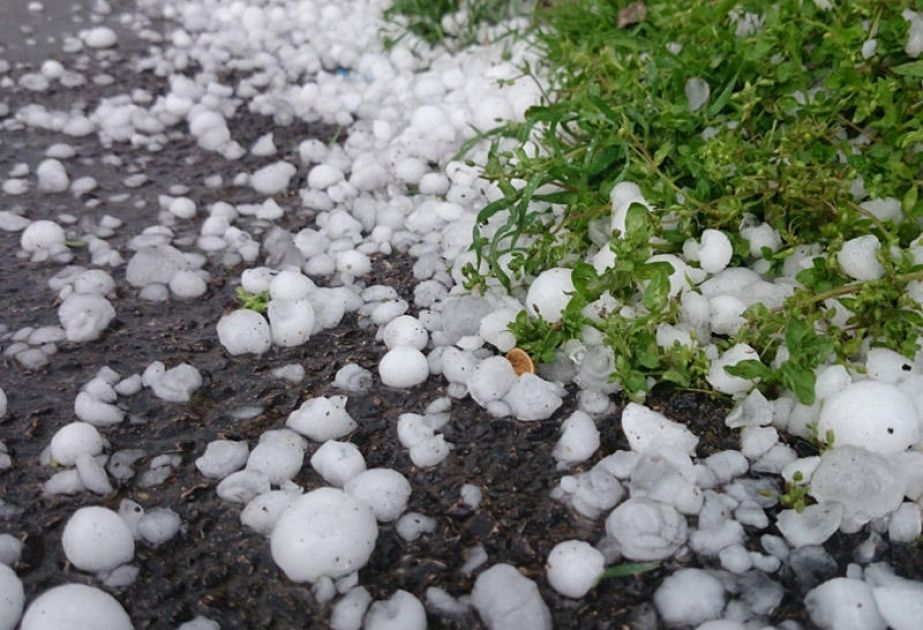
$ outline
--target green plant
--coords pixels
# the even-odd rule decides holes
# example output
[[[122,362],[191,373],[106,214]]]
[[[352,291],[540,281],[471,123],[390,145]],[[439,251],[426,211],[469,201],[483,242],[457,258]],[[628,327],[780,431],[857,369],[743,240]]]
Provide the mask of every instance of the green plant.
[[[461,46],[476,42],[479,29],[483,24],[494,24],[513,15],[526,13],[528,9],[523,3],[512,0],[396,0],[384,12],[384,19],[392,24],[391,33],[387,33],[383,39],[388,49],[410,32],[431,45],[444,42],[451,37]],[[447,21],[452,22],[455,26],[446,30],[445,26]]]
[[[575,0],[545,4],[538,10],[536,39],[543,59],[542,68],[522,66],[524,76],[544,75],[545,101],[527,111],[524,119],[480,135],[491,147],[481,175],[496,186],[502,196],[481,209],[471,238],[478,260],[464,269],[467,285],[474,290],[495,282],[513,291],[547,268],[572,267],[575,290],[563,321],[554,327],[521,318],[512,327],[519,343],[545,358],[588,325],[600,330],[616,355],[614,376],[634,398],[643,396],[652,381],[668,380],[687,387],[703,386],[708,364],[701,347],[711,341],[721,350],[742,342],[755,347],[761,359],[728,368],[732,374],[757,380],[762,388],[788,388],[806,405],[814,401],[815,369],[831,361],[848,362],[864,344],[885,346],[911,356],[918,348],[923,312],[907,288],[923,278],[923,266],[915,264],[923,207],[919,194],[923,169],[923,93],[920,62],[909,61],[903,49],[909,24],[900,14],[910,1],[874,0],[840,3],[827,12],[803,0],[782,0],[772,4],[734,0],[648,1],[646,19],[620,28],[618,18],[627,1]],[[766,280],[794,274],[797,282],[781,307],[751,306],[739,333],[662,349],[655,340],[658,326],[678,323],[678,306],[668,290],[673,264],[649,261],[653,254],[682,254],[683,244],[709,228],[722,230],[733,242],[732,266],[757,265]],[[836,258],[848,240],[870,234],[878,238],[881,278],[856,282],[845,273]],[[624,234],[609,233],[610,191],[621,181],[637,182],[654,211],[632,207]],[[870,198],[899,199],[900,212],[877,214],[858,203],[854,192],[861,186]],[[778,246],[751,248],[744,228],[764,223],[778,235]],[[585,263],[601,245],[612,249],[618,263],[600,274]],[[588,319],[583,308],[608,294],[613,305],[600,317]],[[688,88],[707,83],[710,93],[700,107],[690,106]],[[877,43],[874,55],[862,54],[871,38]]]
[[[246,291],[241,287],[237,287],[235,293],[238,300],[243,308],[255,311],[259,313],[265,313],[268,307],[269,297],[269,291],[257,293],[250,293]]]
[[[782,506],[786,508],[793,509],[800,514],[812,501],[809,495],[810,487],[804,481],[804,477],[802,471],[795,471],[792,480],[787,482],[784,493],[779,496],[779,501]]]
[[[645,573],[659,568],[660,563],[623,563],[618,565],[614,565],[606,568],[599,580],[613,578],[619,578],[628,577]]]

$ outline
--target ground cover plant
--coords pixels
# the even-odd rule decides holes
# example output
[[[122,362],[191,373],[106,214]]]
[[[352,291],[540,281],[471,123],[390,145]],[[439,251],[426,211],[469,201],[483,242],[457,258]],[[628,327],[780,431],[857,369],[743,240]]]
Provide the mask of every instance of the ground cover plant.
[[[559,324],[521,317],[514,326],[519,343],[547,361],[565,340],[578,337],[586,324],[599,330],[615,353],[612,377],[636,397],[664,379],[683,387],[707,387],[706,347],[713,341],[720,351],[744,342],[757,350],[759,357],[729,368],[730,373],[793,391],[802,403],[814,402],[814,369],[828,361],[848,362],[863,344],[888,347],[911,357],[919,349],[921,256],[919,252],[921,143],[921,70],[904,51],[911,23],[902,16],[908,2],[811,3],[791,0],[750,12],[746,2],[647,2],[645,18],[624,26],[619,21],[627,3],[583,1],[552,3],[537,10],[535,37],[547,71],[546,102],[527,111],[525,120],[489,132],[494,144],[484,174],[503,194],[479,213],[473,245],[488,269],[468,266],[468,286],[483,286],[489,276],[510,289],[552,267],[573,267],[574,295]],[[682,255],[697,268],[697,243],[711,230],[719,230],[732,246],[729,266],[752,266],[768,279],[786,279],[784,300],[749,305],[734,328],[692,344],[657,344],[657,327],[679,323],[682,311],[668,277],[686,272],[656,255]],[[610,240],[611,191],[622,181],[637,182],[645,203],[633,205],[619,237]],[[585,308],[607,293],[614,299],[603,316],[587,316]],[[594,268],[589,260],[603,247],[613,250],[615,265]],[[861,248],[868,271],[847,269],[839,262]]]

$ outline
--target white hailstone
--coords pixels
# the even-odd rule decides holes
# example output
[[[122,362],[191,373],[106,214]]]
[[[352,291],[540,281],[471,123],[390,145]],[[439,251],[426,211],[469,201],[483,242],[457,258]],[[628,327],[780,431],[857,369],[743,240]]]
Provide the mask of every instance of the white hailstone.
[[[8,400],[4,390],[0,386],[0,418],[2,418],[6,415],[8,408]]]
[[[87,293],[105,295],[113,291],[116,287],[115,282],[111,275],[105,271],[100,269],[89,269],[79,274],[74,281],[73,287],[75,292],[80,293]]]
[[[677,450],[693,456],[699,439],[684,425],[673,421],[662,414],[642,405],[635,403],[629,403],[622,412],[621,424],[632,451],[639,453],[650,453],[655,454],[663,450]]]
[[[669,625],[696,626],[704,622],[720,617],[725,605],[725,592],[721,581],[710,573],[702,569],[689,568],[681,569],[664,579],[654,595],[654,603],[662,619]]]
[[[584,412],[576,411],[563,422],[561,428],[561,435],[552,452],[552,456],[558,463],[559,468],[566,467],[585,461],[591,457],[600,446],[600,432],[592,418]]]
[[[97,426],[104,426],[122,423],[125,414],[119,407],[112,403],[102,400],[115,400],[115,392],[107,385],[112,397],[102,396],[95,392],[91,393],[89,389],[78,394],[75,400],[74,409],[75,415],[81,420]]]
[[[317,190],[325,190],[343,181],[344,177],[343,171],[334,165],[328,164],[319,164],[311,169],[308,175],[307,183],[310,188]]]
[[[76,470],[81,483],[88,490],[100,495],[107,495],[114,490],[101,463],[91,456],[87,454],[80,454],[75,461]]]
[[[866,374],[870,379],[891,384],[897,384],[910,374],[915,373],[913,361],[894,351],[886,348],[873,348],[868,351],[865,364]]]
[[[804,603],[812,622],[824,630],[838,630],[848,628],[852,630],[885,630],[887,623],[882,617],[874,600],[872,587],[861,579],[843,578],[833,578],[812,590],[805,596]]]
[[[473,367],[466,382],[471,397],[481,406],[486,406],[489,402],[502,399],[509,391],[517,381],[517,376],[510,362],[505,357],[495,356],[483,360]]]
[[[913,400],[896,386],[872,380],[853,383],[831,396],[823,402],[818,422],[818,432],[822,437],[832,430],[837,446],[849,445],[862,447],[876,453],[889,454],[903,451],[920,442],[920,421]]]
[[[180,299],[193,299],[202,296],[207,290],[207,284],[204,278],[195,272],[189,271],[180,271],[172,277],[168,285],[173,295]]]
[[[251,470],[240,470],[225,477],[217,486],[216,492],[221,499],[229,502],[242,503],[248,503],[257,496],[270,491],[271,485],[268,476],[262,472]]]
[[[625,222],[629,208],[635,203],[640,204],[649,210],[652,208],[645,199],[639,187],[635,184],[631,182],[621,182],[614,187],[610,193],[610,202],[612,207],[611,230],[619,230],[624,236],[625,228]]]
[[[669,558],[687,541],[687,524],[685,518],[671,505],[644,498],[632,497],[614,509],[605,522],[607,534],[618,542],[623,556],[631,560],[648,561],[657,561]]]
[[[271,372],[274,378],[285,380],[295,383],[301,382],[305,376],[305,370],[303,366],[297,363],[293,363],[274,368]]]
[[[397,590],[388,600],[375,601],[369,608],[365,618],[364,630],[425,630],[427,626],[426,613],[424,607],[415,596],[405,590]]]
[[[746,344],[737,344],[723,353],[718,359],[712,362],[706,379],[717,391],[727,394],[740,394],[750,391],[754,385],[753,381],[728,374],[724,368],[728,366],[732,366],[744,360],[759,360],[759,355],[752,347]]]
[[[841,365],[832,365],[821,369],[817,376],[815,386],[815,394],[817,399],[822,401],[845,389],[851,382],[851,378],[847,369]]]
[[[546,564],[546,571],[549,584],[558,592],[568,597],[578,599],[584,597],[598,582],[604,570],[605,564],[605,558],[602,553],[586,542],[577,540],[568,540],[555,546],[549,554]]]
[[[386,468],[374,468],[361,472],[347,481],[344,487],[345,492],[369,506],[379,522],[391,522],[397,519],[406,509],[412,490],[411,485],[402,474],[394,470]]]
[[[796,548],[808,545],[821,545],[829,539],[839,528],[842,522],[843,506],[835,502],[814,504],[806,507],[800,512],[793,510],[784,510],[778,515],[777,526],[790,545]]]
[[[24,592],[22,582],[13,570],[5,564],[0,564],[0,630],[14,630],[22,614],[24,603]]]
[[[364,587],[358,586],[349,590],[347,594],[334,605],[331,612],[329,627],[333,630],[360,630],[367,609],[372,601],[372,597]]]
[[[41,220],[30,223],[25,229],[20,238],[20,245],[23,250],[30,253],[45,251],[56,253],[65,249],[66,236],[62,227],[53,221]]]
[[[251,149],[251,154],[262,157],[268,156],[276,154],[277,150],[273,138],[273,133],[271,132],[259,137],[253,145]]]
[[[923,616],[923,586],[918,582],[904,580],[899,582],[881,585],[873,588],[873,597],[879,611],[889,627],[895,630],[915,630],[919,627],[920,621]]]
[[[345,409],[347,398],[342,396],[312,398],[307,400],[296,410],[289,415],[286,422],[286,426],[316,442],[324,442],[342,437],[355,430],[358,426]]]
[[[367,255],[356,250],[348,250],[337,253],[336,258],[336,269],[340,272],[349,274],[356,277],[368,274],[371,270],[371,261]]]
[[[58,309],[58,317],[69,341],[76,342],[92,341],[99,337],[115,316],[115,311],[111,303],[105,298],[96,294],[71,293],[64,301]]]
[[[885,515],[900,507],[908,481],[892,459],[857,446],[838,446],[824,453],[810,480],[809,494],[819,502],[838,502],[844,506],[844,527],[860,526],[875,518]]]
[[[134,626],[121,604],[113,597],[101,589],[81,584],[65,584],[47,590],[32,602],[23,617],[20,630],[75,630],[86,628],[113,630],[134,630]]]
[[[905,9],[901,14],[904,19],[909,22],[908,38],[904,48],[907,55],[913,58],[917,58],[923,50],[923,13],[913,11],[909,9]]]
[[[218,623],[206,617],[200,615],[189,621],[183,623],[177,627],[177,630],[221,630],[221,629]]]
[[[428,333],[418,319],[409,315],[400,315],[387,323],[383,329],[382,338],[386,346],[391,349],[401,346],[408,346],[420,350],[424,349],[428,341]]]
[[[434,466],[442,462],[448,455],[453,445],[447,442],[442,434],[438,434],[428,438],[410,447],[410,457],[413,464],[418,467],[425,468]]]
[[[714,274],[724,270],[731,260],[733,253],[733,247],[730,240],[726,234],[719,230],[711,229],[707,229],[702,232],[701,242],[699,250],[699,259],[700,267],[709,274]]]
[[[441,371],[446,380],[451,383],[466,384],[478,363],[477,359],[472,352],[465,351],[455,347],[445,347],[441,355]]]
[[[256,192],[265,195],[273,195],[284,191],[288,186],[291,179],[295,174],[297,170],[295,166],[283,161],[279,161],[264,167],[253,173],[250,177],[250,184]]]
[[[333,384],[335,388],[350,392],[365,393],[370,389],[373,383],[373,377],[371,372],[354,363],[348,363],[339,369],[336,373]]]
[[[599,250],[591,259],[591,263],[595,270],[600,274],[604,273],[608,269],[616,267],[616,258],[615,253],[607,242]]]
[[[474,124],[476,128],[482,131],[486,131],[495,127],[514,116],[510,103],[506,99],[496,96],[487,96],[489,97],[479,99],[475,107],[474,116]]]
[[[183,363],[162,372],[156,366],[152,371],[152,377],[148,379],[149,385],[158,398],[170,402],[184,403],[189,401],[193,392],[202,385],[203,380],[198,370],[189,364]]]
[[[710,95],[710,87],[708,83],[700,77],[690,77],[685,83],[684,88],[684,92],[687,99],[687,107],[689,112],[695,112],[702,108],[708,100]]]
[[[43,192],[58,193],[67,191],[70,182],[67,172],[62,163],[56,159],[46,159],[40,163],[36,170],[39,190]]]
[[[344,486],[347,482],[366,470],[366,464],[364,458],[358,448],[352,443],[329,440],[314,452],[310,460],[311,467],[329,484],[339,488]]]
[[[542,599],[536,583],[524,576],[513,566],[507,564],[497,564],[478,575],[471,593],[471,601],[488,630],[500,630],[518,628],[528,628],[532,630],[552,630],[552,621],[550,611]]]
[[[374,549],[378,533],[378,527],[371,509],[340,490],[332,488],[320,488],[297,498],[279,519],[271,534],[271,552],[274,560],[290,579],[296,582],[317,582],[322,576],[337,579],[355,573],[365,565]]]
[[[411,542],[418,539],[424,533],[431,533],[435,531],[436,527],[436,521],[432,518],[416,512],[408,512],[399,518],[395,525],[395,530],[398,535],[406,541]]]
[[[526,308],[531,315],[539,317],[552,324],[561,321],[564,310],[570,301],[574,288],[571,277],[572,269],[558,267],[546,270],[539,275],[532,283],[527,293],[526,300]]]
[[[177,197],[170,200],[170,201],[167,207],[169,213],[181,219],[192,219],[196,214],[196,206],[193,200],[192,200],[187,197]]]
[[[273,270],[266,267],[257,267],[244,270],[241,275],[241,288],[248,293],[260,293],[269,291],[272,281],[276,275]]]
[[[88,47],[96,49],[114,47],[117,43],[118,39],[116,34],[111,28],[99,26],[89,30],[81,32],[81,38]]]
[[[690,267],[678,256],[671,254],[657,254],[647,259],[646,264],[662,262],[671,265],[672,271],[669,275],[669,297],[676,297],[682,291],[689,288],[691,282],[695,283],[700,282],[705,279],[705,274],[702,270]]]
[[[196,468],[204,475],[211,478],[221,479],[242,468],[247,461],[249,453],[247,441],[214,440],[208,444],[203,455],[196,459],[195,464]]]
[[[182,252],[171,246],[162,244],[140,247],[131,258],[126,268],[126,279],[132,287],[142,288],[151,284],[167,285],[172,277],[180,271],[187,269],[188,265],[187,260]]]
[[[262,315],[254,311],[246,309],[238,309],[221,317],[217,324],[216,329],[220,343],[231,355],[238,355],[248,353],[261,354],[269,350],[272,342],[269,323]]]
[[[76,567],[81,570],[94,573],[111,570],[132,560],[134,556],[134,538],[126,522],[114,511],[97,506],[79,508],[70,518],[65,526],[62,538],[63,549],[68,560]]]
[[[85,422],[71,422],[58,430],[52,438],[50,445],[50,454],[53,460],[63,466],[71,466],[75,464],[78,456],[84,454],[92,457],[102,453],[107,444],[93,425]]]
[[[315,326],[315,313],[310,301],[306,299],[294,301],[273,300],[269,301],[267,309],[272,340],[276,345],[284,347],[292,347],[304,344],[310,338]]]
[[[854,238],[844,243],[841,249],[837,254],[837,261],[844,272],[853,279],[863,281],[880,279],[884,273],[884,268],[877,257],[881,245],[876,236],[870,234]]]
[[[479,335],[486,342],[494,346],[501,352],[507,352],[511,350],[515,347],[516,341],[515,336],[509,330],[509,325],[515,320],[517,313],[514,309],[501,309],[490,313],[481,319],[479,326]]]
[[[10,534],[0,534],[0,564],[8,566],[12,566],[18,562],[22,554],[23,544],[19,539]]]
[[[305,299],[317,288],[314,282],[309,278],[298,271],[284,270],[279,273],[269,281],[268,289],[271,300],[288,301],[297,301]]]
[[[923,520],[921,520],[921,509],[916,503],[910,502],[904,502],[890,517],[888,527],[888,535],[889,541],[893,544],[910,543],[920,537],[923,532]]]
[[[259,495],[252,499],[241,512],[240,519],[242,524],[264,535],[269,535],[279,518],[300,495],[300,493],[287,490],[273,490]]]
[[[267,475],[273,485],[281,485],[284,481],[293,479],[302,467],[304,458],[304,450],[299,444],[281,440],[270,440],[260,442],[250,453],[246,465],[247,469],[261,472]]]
[[[473,509],[477,509],[481,502],[483,497],[483,492],[480,487],[472,484],[464,484],[460,490],[460,495],[464,503]]]
[[[172,510],[163,508],[156,508],[144,514],[138,522],[137,528],[140,535],[146,542],[154,546],[158,546],[168,541],[179,532],[181,525],[181,520],[178,514]]]
[[[559,388],[553,384],[531,373],[524,373],[518,377],[517,381],[502,400],[508,404],[513,415],[520,421],[535,421],[549,418],[563,403]]]
[[[429,364],[424,354],[415,348],[401,345],[390,350],[382,357],[378,367],[379,374],[384,385],[397,388],[410,388],[425,382],[429,375]]]

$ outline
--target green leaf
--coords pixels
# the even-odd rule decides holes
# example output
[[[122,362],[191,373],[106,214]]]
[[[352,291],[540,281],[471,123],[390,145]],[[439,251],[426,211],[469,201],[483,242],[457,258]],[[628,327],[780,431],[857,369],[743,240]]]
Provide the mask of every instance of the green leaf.
[[[923,78],[923,60],[919,60],[907,63],[892,67],[891,71],[896,74],[903,76],[907,76],[917,78]]]
[[[621,564],[612,566],[605,569],[600,578],[601,579],[630,577],[652,571],[660,567],[660,563],[623,563]]]
[[[725,366],[725,371],[730,375],[750,380],[757,379],[771,379],[773,375],[773,370],[759,361],[750,359],[741,361],[733,365]]]

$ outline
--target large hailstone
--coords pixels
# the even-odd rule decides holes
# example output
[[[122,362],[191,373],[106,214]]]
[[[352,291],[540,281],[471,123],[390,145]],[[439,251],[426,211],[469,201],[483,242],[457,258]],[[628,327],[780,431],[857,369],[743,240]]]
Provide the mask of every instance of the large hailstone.
[[[300,345],[306,342],[314,331],[316,316],[310,301],[306,299],[292,301],[271,299],[268,304],[267,313],[269,319],[272,341],[277,345],[283,347],[292,347]]]
[[[62,543],[66,557],[77,568],[92,573],[111,570],[132,560],[134,556],[134,537],[126,522],[114,511],[98,506],[91,506],[78,509],[67,522],[62,537]]]
[[[742,361],[749,360],[760,360],[759,354],[749,344],[737,344],[723,353],[717,360],[713,361],[706,378],[709,384],[717,391],[727,394],[739,394],[749,392],[754,386],[753,381],[732,375],[726,372],[725,367],[733,366]]]
[[[818,431],[821,436],[832,430],[837,446],[849,445],[862,447],[870,451],[885,454],[901,452],[920,442],[920,422],[913,400],[895,385],[869,380],[851,384],[824,401],[818,423]]]
[[[101,629],[110,630],[134,630],[132,623],[124,609],[116,599],[102,590],[81,584],[65,584],[46,591],[30,605],[23,618],[20,630],[76,630]]]
[[[671,626],[681,625],[693,628],[706,621],[719,618],[725,605],[725,592],[720,580],[705,570],[693,568],[686,568],[677,571],[663,580],[661,585],[654,594],[654,603],[661,617]]]
[[[324,442],[342,437],[355,430],[358,426],[345,409],[347,397],[341,396],[310,398],[288,416],[286,426],[316,442]]]
[[[92,457],[100,454],[106,446],[106,442],[95,427],[89,423],[76,421],[68,424],[58,430],[52,438],[50,446],[50,453],[53,460],[62,466],[73,466],[80,455],[86,454]]]
[[[58,310],[58,317],[69,341],[76,342],[92,341],[99,337],[115,316],[115,311],[111,303],[103,296],[96,294],[73,293],[64,300]]]
[[[870,520],[889,514],[899,507],[903,499],[907,482],[906,476],[900,471],[893,459],[856,446],[838,446],[824,453],[810,480],[810,493],[819,503],[837,502],[843,505],[843,529],[855,531]]]
[[[24,604],[24,594],[22,582],[13,570],[4,564],[0,562],[0,630],[14,630],[21,616]]]
[[[605,523],[607,534],[616,540],[622,552],[623,556],[631,560],[646,561],[657,561],[669,558],[687,541],[687,524],[685,518],[671,505],[644,498],[630,498],[619,506],[610,514]]]
[[[359,473],[348,480],[345,484],[344,489],[347,494],[363,502],[371,508],[377,520],[381,522],[390,522],[396,520],[406,509],[412,490],[410,483],[400,472],[387,468],[373,468]]]
[[[603,573],[605,564],[605,559],[602,553],[586,542],[577,540],[568,540],[556,545],[549,554],[546,566],[547,577],[550,584],[556,591],[568,597],[578,599],[583,597],[596,585]]]
[[[416,348],[409,346],[398,346],[388,351],[382,358],[379,364],[379,374],[383,383],[387,386],[398,388],[410,388],[422,383],[429,377],[429,364],[425,355]]]
[[[552,268],[541,273],[533,282],[529,289],[526,299],[526,308],[531,315],[540,317],[550,323],[556,323],[562,320],[564,310],[568,304],[574,291],[574,286],[571,278],[572,270],[565,268]]]
[[[230,354],[237,355],[248,353],[261,354],[269,350],[271,346],[271,336],[269,324],[261,314],[248,309],[238,309],[221,317],[216,327],[219,341]]]
[[[295,500],[279,519],[271,534],[271,552],[274,560],[290,579],[297,582],[317,582],[322,576],[337,579],[354,573],[365,565],[374,549],[379,531],[372,509],[336,488],[320,488],[304,495]]]
[[[887,623],[881,615],[874,600],[872,586],[862,580],[849,578],[834,578],[820,585],[808,593],[803,601],[813,623],[825,630],[837,630],[845,628],[852,628],[866,630],[885,630]]]
[[[550,611],[542,599],[535,582],[524,576],[513,566],[508,564],[497,564],[479,575],[471,592],[471,601],[488,630],[501,630],[525,628],[532,630],[551,630],[552,626]]]

